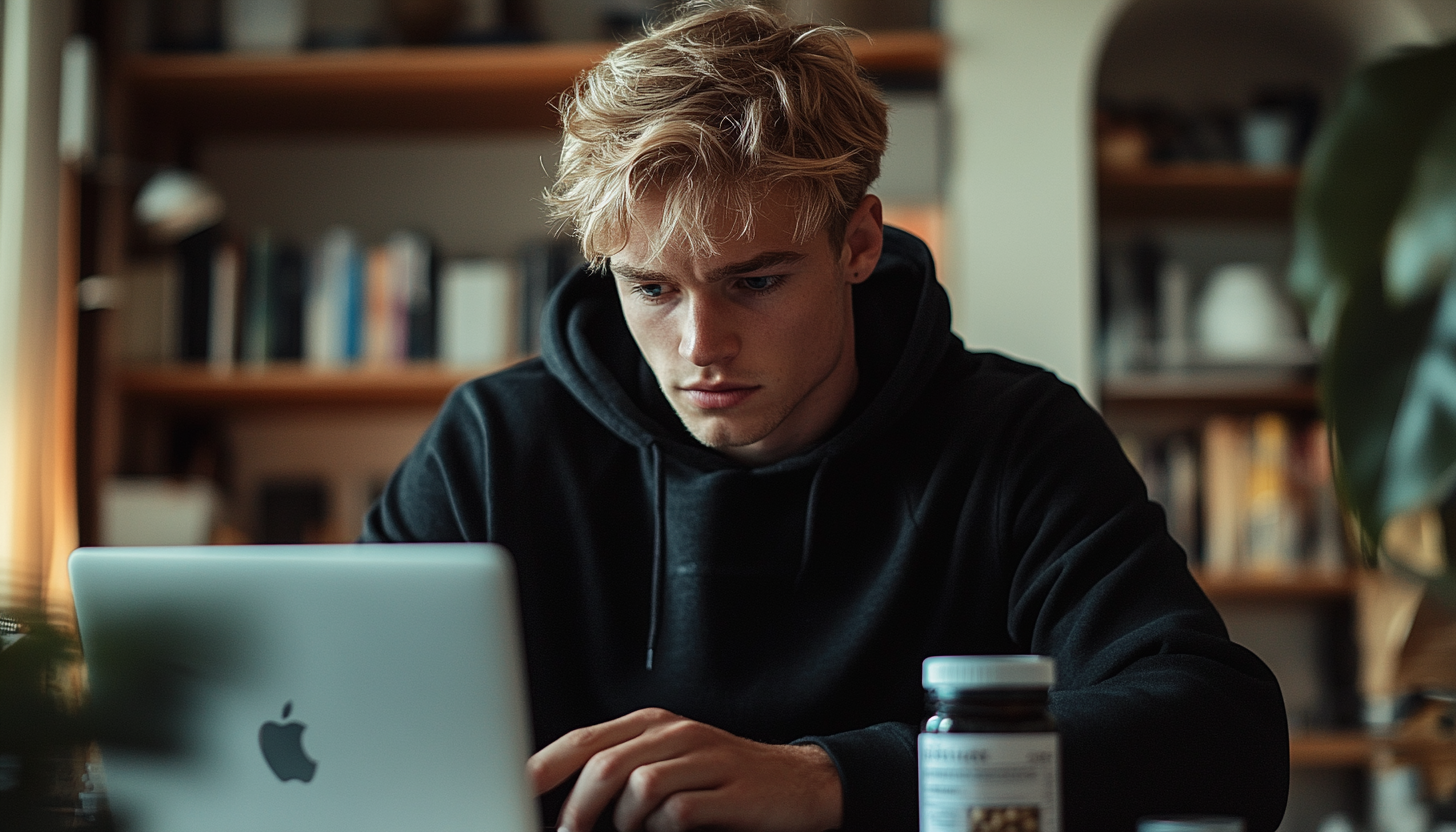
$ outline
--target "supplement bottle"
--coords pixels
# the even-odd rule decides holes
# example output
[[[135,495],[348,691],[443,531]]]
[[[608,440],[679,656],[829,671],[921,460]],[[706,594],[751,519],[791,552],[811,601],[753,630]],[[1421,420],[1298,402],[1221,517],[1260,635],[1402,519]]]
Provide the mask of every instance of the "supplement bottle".
[[[923,665],[923,684],[927,692],[928,716],[919,739],[920,832],[1061,832],[1060,762],[1058,733],[1048,708],[1048,690],[1055,681],[1054,660],[1040,656],[950,656],[927,658]]]

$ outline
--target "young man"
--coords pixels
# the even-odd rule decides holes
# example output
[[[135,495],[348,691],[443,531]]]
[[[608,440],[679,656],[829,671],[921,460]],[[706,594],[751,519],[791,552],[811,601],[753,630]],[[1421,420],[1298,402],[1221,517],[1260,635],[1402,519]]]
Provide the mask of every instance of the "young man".
[[[575,227],[593,269],[570,274],[548,305],[542,357],[459,388],[366,520],[365,540],[496,540],[517,556],[537,744],[528,769],[560,828],[822,830],[913,830],[917,824],[915,739],[922,714],[921,659],[938,654],[1039,653],[1056,657],[1059,681],[1051,700],[1062,736],[1066,828],[1130,830],[1140,815],[1177,812],[1243,815],[1252,830],[1274,830],[1283,814],[1288,775],[1286,721],[1276,681],[1256,658],[1231,642],[1112,435],[1075,392],[1048,373],[990,353],[968,353],[949,330],[949,307],[923,244],[882,224],[879,200],[867,193],[886,143],[885,106],[834,29],[789,25],[764,10],[716,8],[688,16],[617,49],[585,77],[564,105],[565,145],[551,205]]]

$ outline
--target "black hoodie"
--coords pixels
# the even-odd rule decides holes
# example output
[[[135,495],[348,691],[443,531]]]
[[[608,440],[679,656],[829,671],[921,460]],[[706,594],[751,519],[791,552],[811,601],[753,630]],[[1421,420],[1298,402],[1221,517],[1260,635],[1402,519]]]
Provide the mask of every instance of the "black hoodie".
[[[845,830],[917,829],[916,733],[924,712],[919,663],[929,655],[1035,653],[1056,657],[1058,678],[1051,704],[1062,734],[1065,829],[1130,831],[1140,815],[1212,812],[1244,816],[1251,830],[1274,830],[1283,815],[1288,783],[1288,730],[1278,684],[1257,657],[1229,641],[1220,618],[1194,582],[1163,518],[1101,419],[1072,389],[1047,372],[994,354],[967,352],[949,329],[949,306],[925,246],[912,236],[886,228],[884,253],[872,277],[852,290],[860,387],[837,426],[816,445],[771,466],[748,467],[697,444],[674,415],[629,334],[610,278],[578,269],[557,289],[547,309],[542,357],[460,386],[394,476],[365,522],[365,541],[498,541],[516,555],[537,747],[570,730],[654,705],[764,743],[815,742],[831,755],[843,780]],[[544,817],[552,819],[564,794],[548,795]]]

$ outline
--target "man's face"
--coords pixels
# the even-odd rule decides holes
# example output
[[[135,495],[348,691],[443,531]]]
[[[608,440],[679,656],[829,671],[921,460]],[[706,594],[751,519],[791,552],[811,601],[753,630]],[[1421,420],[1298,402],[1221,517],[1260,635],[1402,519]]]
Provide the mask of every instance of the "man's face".
[[[857,382],[850,288],[870,275],[880,250],[879,203],[868,196],[847,227],[844,244],[832,250],[826,230],[802,243],[794,242],[795,208],[775,201],[756,217],[754,236],[723,243],[716,255],[698,257],[677,240],[653,257],[650,242],[661,219],[661,200],[648,202],[636,220],[629,244],[610,261],[627,325],[671,406],[697,440],[737,460],[760,465],[790,456],[816,440],[832,426],[853,393]]]

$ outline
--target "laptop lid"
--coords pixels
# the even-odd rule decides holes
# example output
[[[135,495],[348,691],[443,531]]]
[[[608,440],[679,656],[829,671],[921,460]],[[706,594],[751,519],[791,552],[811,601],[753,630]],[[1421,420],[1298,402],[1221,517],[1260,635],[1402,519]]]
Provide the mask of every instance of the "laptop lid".
[[[508,554],[498,546],[465,544],[98,548],[76,550],[69,566],[90,682],[97,705],[131,717],[126,724],[142,733],[175,724],[178,753],[160,755],[101,745],[108,797],[124,828],[141,832],[221,832],[267,830],[314,832],[420,829],[534,832],[542,827],[523,767],[530,752],[528,708],[513,570]]]

